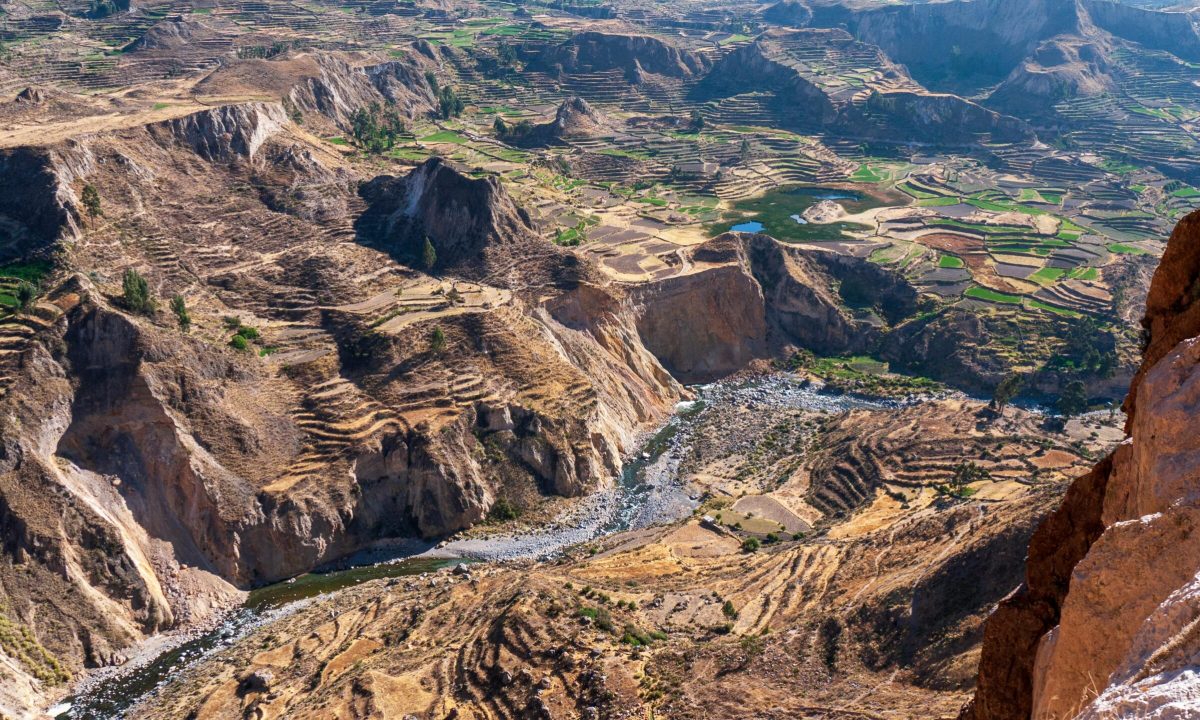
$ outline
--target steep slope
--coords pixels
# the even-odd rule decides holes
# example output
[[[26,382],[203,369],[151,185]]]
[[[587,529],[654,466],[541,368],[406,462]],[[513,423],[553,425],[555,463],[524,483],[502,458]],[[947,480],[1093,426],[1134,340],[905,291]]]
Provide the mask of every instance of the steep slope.
[[[1176,227],[1152,284],[1143,321],[1148,337],[1143,363],[1126,400],[1128,439],[1110,456],[1073,484],[1061,507],[1037,530],[1030,544],[1025,583],[997,608],[986,629],[976,696],[963,717],[982,718],[1161,716],[1195,705],[1193,666],[1199,647],[1194,631],[1197,614],[1194,583],[1200,564],[1196,528],[1199,520],[1200,447],[1194,431],[1200,375],[1200,215],[1192,214]]]
[[[402,178],[364,178],[340,154],[312,141],[312,128],[337,128],[358,103],[387,102],[392,81],[409,73],[394,64],[373,70],[318,56],[256,65],[284,77],[238,76],[266,87],[297,87],[279,94],[306,115],[302,130],[282,102],[223,105],[167,121],[4,153],[2,210],[9,258],[55,260],[41,299],[0,320],[4,449],[0,464],[0,580],[3,623],[27,634],[29,651],[0,650],[16,691],[2,706],[14,714],[79,670],[122,662],[123,649],[158,631],[202,621],[239,598],[240,589],[299,573],[390,537],[439,537],[482,520],[498,497],[576,496],[609,484],[640,429],[660,421],[684,392],[641,343],[621,290],[592,284],[597,274],[582,260],[540,238],[495,178],[474,179],[435,159]],[[392,261],[418,226],[439,256],[436,278]],[[125,271],[138,271],[158,306],[134,307],[122,295]],[[95,188],[103,210],[90,213],[80,200],[84,185]],[[182,297],[191,321],[183,328],[166,301]],[[389,218],[398,229],[382,237],[364,230]]]
[[[699,718],[948,716],[959,702],[973,670],[982,617],[1021,570],[1021,548],[1055,494],[1053,482],[1032,487],[1010,480],[1054,455],[1082,465],[1065,447],[1041,448],[1034,418],[1013,410],[1002,424],[979,427],[980,404],[949,401],[897,410],[865,409],[832,417],[791,408],[780,394],[751,392],[740,402],[704,410],[696,446],[685,440],[671,451],[694,490],[712,492],[707,519],[691,518],[663,528],[619,534],[559,563],[472,566],[408,579],[372,582],[320,598],[203,660],[131,712],[131,717],[324,717],[342,715],[579,718]],[[984,462],[997,473],[970,502],[941,497],[929,487],[941,475],[920,469],[990,450],[997,452]],[[774,519],[792,524],[800,534],[773,539]],[[742,537],[769,538],[757,552],[740,551]],[[806,504],[808,497],[825,499],[827,512]],[[856,485],[857,470],[876,474]]]
[[[814,29],[792,30],[772,29],[756,38],[754,42],[731,52],[717,62],[710,73],[690,91],[693,100],[716,101],[748,93],[767,93],[770,110],[779,125],[801,132],[828,132],[883,139],[889,142],[914,141],[938,145],[969,144],[986,138],[1001,143],[1032,139],[1032,133],[1022,120],[992,111],[962,97],[926,92],[877,49],[853,39],[845,30]],[[872,55],[881,70],[873,80],[850,85],[828,78],[829,69],[810,60],[814,52],[831,57],[859,57]]]
[[[700,75],[708,69],[710,62],[707,57],[672,45],[656,37],[638,34],[620,34],[592,31],[577,34],[560,44],[548,48],[538,59],[537,67],[556,72],[580,73],[622,70],[631,78],[642,72],[674,78],[684,78]]]

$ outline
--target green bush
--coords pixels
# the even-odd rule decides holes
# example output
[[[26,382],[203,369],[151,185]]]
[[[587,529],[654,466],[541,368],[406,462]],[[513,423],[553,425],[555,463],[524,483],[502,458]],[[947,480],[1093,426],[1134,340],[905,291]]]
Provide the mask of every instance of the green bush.
[[[741,546],[743,551],[748,552],[755,552],[760,548],[761,544],[757,538],[749,537],[744,540]]]
[[[507,521],[516,519],[520,514],[519,509],[507,500],[499,497],[489,510],[489,519],[496,521]]]
[[[186,332],[190,329],[191,321],[190,314],[187,309],[185,299],[180,295],[176,295],[171,298],[170,304],[171,310],[175,315],[180,329]]]
[[[151,294],[146,279],[136,270],[131,268],[126,270],[123,276],[123,299],[128,309],[134,312],[150,315],[157,309],[157,303]]]
[[[249,346],[249,343],[244,336],[239,334],[232,337],[229,344],[235,349],[242,351],[247,350]]]
[[[20,309],[25,310],[32,304],[37,295],[38,291],[37,287],[33,284],[27,281],[21,281],[16,288],[16,297]]]
[[[434,353],[439,354],[444,351],[446,344],[446,336],[440,327],[435,329],[431,332],[430,339],[430,350]]]
[[[87,184],[83,187],[81,199],[87,213],[94,218],[103,215],[102,211],[100,197],[98,192],[92,184]]]
[[[722,608],[723,614],[728,618],[733,619],[737,619],[739,614],[731,600],[726,600]]]

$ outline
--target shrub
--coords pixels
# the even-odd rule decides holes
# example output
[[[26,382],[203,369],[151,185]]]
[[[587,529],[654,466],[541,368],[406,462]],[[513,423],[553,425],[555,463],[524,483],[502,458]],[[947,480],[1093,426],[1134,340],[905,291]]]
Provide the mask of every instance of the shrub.
[[[83,187],[81,200],[87,213],[92,217],[97,217],[103,215],[102,211],[100,197],[96,188],[92,184],[87,184]]]
[[[652,642],[651,636],[643,630],[632,624],[625,624],[621,642],[637,647],[642,646],[649,646]]]
[[[760,548],[761,544],[757,538],[751,537],[743,541],[741,546],[743,551],[748,552],[755,552]]]
[[[180,295],[176,295],[171,298],[170,304],[171,310],[175,315],[179,326],[182,331],[186,332],[190,329],[191,321],[190,315],[187,309],[185,299]]]
[[[443,352],[446,346],[446,338],[444,333],[440,327],[433,329],[430,335],[430,350],[437,355]]]
[[[437,262],[437,255],[434,247],[428,237],[425,237],[422,250],[421,263],[423,268],[427,271],[432,271]]]
[[[499,497],[489,510],[489,519],[496,521],[507,521],[516,519],[520,513],[518,509],[506,499]]]
[[[256,328],[249,326],[239,326],[236,334],[243,337],[248,341],[252,341],[256,340],[260,337],[260,333]]]
[[[16,288],[16,297],[20,309],[25,310],[31,305],[36,297],[38,291],[35,285],[27,281],[21,281]]]
[[[131,311],[146,314],[152,314],[158,305],[150,292],[146,279],[136,270],[131,268],[126,270],[123,276],[123,298],[126,305]]]
[[[739,614],[731,600],[726,600],[723,605],[722,610],[724,615],[728,618],[733,619],[737,619]]]
[[[249,346],[249,343],[244,336],[239,334],[232,337],[229,344],[235,349],[242,351],[247,350]]]

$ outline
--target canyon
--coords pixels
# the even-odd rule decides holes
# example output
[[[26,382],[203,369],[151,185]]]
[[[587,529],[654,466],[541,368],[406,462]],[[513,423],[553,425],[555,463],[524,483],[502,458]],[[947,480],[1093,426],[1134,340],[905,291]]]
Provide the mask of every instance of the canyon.
[[[440,3],[151,3],[143,7],[2,1],[0,11],[0,717],[386,718],[1157,717],[1194,706],[1193,381],[1200,307],[1194,148],[1200,97],[1180,79],[1196,57],[1192,15],[1099,0],[909,3],[787,1],[771,6]],[[265,608],[257,598],[310,584],[326,588]],[[136,687],[114,707],[104,689]]]

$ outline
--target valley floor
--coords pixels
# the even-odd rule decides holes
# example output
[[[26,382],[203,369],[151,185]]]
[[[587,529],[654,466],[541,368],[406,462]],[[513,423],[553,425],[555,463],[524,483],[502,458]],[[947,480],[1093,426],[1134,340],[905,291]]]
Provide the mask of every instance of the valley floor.
[[[514,717],[536,711],[553,717],[642,717],[651,710],[662,717],[949,717],[968,698],[981,622],[993,603],[1017,580],[1022,550],[1036,521],[1054,505],[1063,483],[1121,434],[1103,413],[1073,421],[1062,435],[1041,432],[1042,416],[1012,407],[998,420],[980,403],[955,394],[898,401],[823,394],[801,376],[769,374],[705,386],[634,459],[615,488],[581,500],[557,500],[507,524],[481,526],[426,553],[434,557],[469,556],[489,562],[438,570],[393,564],[376,579],[357,570],[329,577],[332,592],[296,602],[275,618],[244,625],[238,635],[160,678],[170,678],[133,709],[136,717],[450,717]],[[956,496],[942,487],[954,466],[951,456],[975,457],[990,474]],[[90,717],[85,697],[67,717]]]

